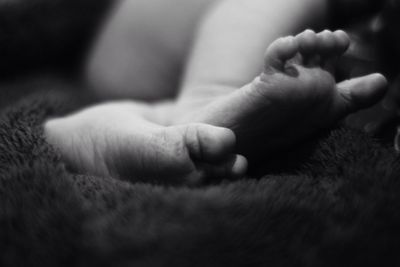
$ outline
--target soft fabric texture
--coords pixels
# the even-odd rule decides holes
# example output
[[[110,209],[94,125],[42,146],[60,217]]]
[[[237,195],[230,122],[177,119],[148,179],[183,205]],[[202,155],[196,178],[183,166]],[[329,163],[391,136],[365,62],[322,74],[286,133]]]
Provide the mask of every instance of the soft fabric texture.
[[[117,180],[110,177],[95,177],[75,174],[67,171],[57,152],[44,141],[41,124],[45,118],[66,110],[63,106],[65,95],[59,92],[30,98],[3,111],[0,121],[0,226],[1,266],[20,266],[45,265],[50,266],[75,265],[186,266],[379,266],[385,263],[400,264],[400,258],[397,252],[400,242],[400,181],[399,177],[400,161],[391,147],[386,148],[362,133],[346,129],[335,130],[314,144],[311,150],[302,155],[303,160],[289,167],[274,171],[275,175],[265,175],[258,179],[250,178],[239,181],[226,181],[200,188],[164,187],[154,185],[135,183],[135,176],[129,182]],[[286,163],[283,157],[280,163]]]
[[[76,35],[65,35],[66,41],[75,44],[71,50],[57,44],[42,52],[50,58],[39,60],[33,50],[24,51],[21,57],[17,51],[38,40],[28,36],[26,41],[6,38],[0,33],[3,46],[8,47],[6,58],[12,62],[13,58],[21,61],[25,58],[33,60],[19,66],[10,64],[10,76],[28,74],[36,78],[1,82],[0,146],[0,266],[251,266],[398,266],[400,262],[398,250],[400,246],[400,160],[391,145],[386,146],[363,133],[351,129],[339,128],[329,132],[298,149],[278,155],[270,155],[267,150],[250,176],[239,181],[217,181],[213,184],[197,188],[161,186],[136,182],[139,177],[131,177],[127,182],[110,177],[96,177],[72,172],[63,162],[57,150],[46,142],[43,135],[43,122],[48,118],[62,115],[90,102],[83,89],[74,82],[49,75],[39,78],[32,73],[40,67],[58,65],[63,68],[71,63],[62,56],[73,54],[79,59],[76,47],[87,47],[88,39],[76,41]],[[25,8],[27,1],[5,1],[0,1],[0,14],[11,7],[27,14],[32,10]],[[44,9],[62,10],[66,1],[30,0]],[[9,29],[21,25],[16,12],[2,18]],[[103,3],[105,7],[108,1],[69,1],[73,3]],[[99,19],[92,19],[87,29],[93,30]],[[74,31],[76,24],[70,21],[65,27]],[[99,18],[108,9],[104,8],[94,17]],[[36,31],[46,28],[48,24],[32,28]],[[8,65],[2,60],[0,70]],[[11,39],[18,45],[11,47]],[[9,34],[21,35],[11,30]],[[60,57],[51,59],[54,53]]]

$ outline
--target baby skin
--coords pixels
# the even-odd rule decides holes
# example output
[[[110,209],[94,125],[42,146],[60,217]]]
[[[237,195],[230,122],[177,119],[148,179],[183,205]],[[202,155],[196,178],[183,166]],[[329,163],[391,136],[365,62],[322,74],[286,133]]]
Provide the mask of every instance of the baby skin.
[[[326,30],[317,34],[309,29],[294,37],[290,36],[281,38],[272,43],[268,48],[265,55],[263,72],[250,83],[237,90],[233,89],[226,95],[226,88],[221,85],[221,95],[216,99],[203,101],[195,112],[190,112],[198,101],[207,98],[208,90],[203,98],[199,89],[183,88],[187,93],[182,96],[176,108],[179,114],[189,114],[185,117],[179,116],[173,116],[180,122],[202,122],[232,129],[236,135],[238,151],[247,155],[259,149],[265,151],[287,148],[322,129],[331,127],[345,116],[360,109],[368,107],[380,100],[386,91],[387,80],[380,74],[374,74],[336,83],[334,76],[335,63],[345,52],[349,46],[350,40],[347,34],[340,30],[333,32]],[[213,89],[214,95],[218,95],[218,87]]]
[[[285,148],[303,140],[323,128],[328,128],[349,113],[371,105],[378,101],[385,92],[386,80],[381,74],[374,74],[342,82],[337,84],[332,73],[336,61],[346,50],[349,45],[349,38],[343,31],[315,33],[311,31],[306,31],[296,36],[278,39],[269,46],[265,55],[265,64],[263,72],[247,85],[227,92],[226,87],[221,88],[221,93],[215,88],[217,97],[211,100],[207,95],[202,102],[200,93],[192,96],[188,93],[169,107],[145,104],[131,101],[110,103],[94,106],[66,117],[48,120],[45,125],[45,133],[48,141],[60,149],[63,156],[70,165],[81,172],[147,181],[169,178],[168,183],[198,184],[205,179],[217,177],[230,178],[239,178],[245,174],[247,167],[246,156],[260,149],[268,151]],[[168,122],[159,119],[162,117],[169,117]],[[196,106],[193,102],[202,103]]]

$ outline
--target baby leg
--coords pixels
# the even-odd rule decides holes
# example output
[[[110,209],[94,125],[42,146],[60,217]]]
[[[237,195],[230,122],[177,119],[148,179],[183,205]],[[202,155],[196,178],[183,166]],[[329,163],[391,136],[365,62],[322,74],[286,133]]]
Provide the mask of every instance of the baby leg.
[[[325,0],[172,0],[118,0],[115,10],[107,20],[88,58],[86,72],[88,81],[95,93],[104,99],[119,98],[132,98],[146,100],[158,100],[175,96],[178,90],[182,66],[190,49],[198,24],[202,24],[187,70],[183,84],[185,89],[205,75],[214,84],[214,80],[232,82],[237,86],[242,86],[261,69],[262,61],[259,56],[267,45],[277,38],[301,29],[315,21],[321,20],[325,12]],[[308,13],[314,13],[313,19],[309,20]],[[233,68],[226,73],[226,66]],[[239,61],[243,64],[235,64]]]
[[[326,0],[223,0],[216,4],[203,19],[188,62],[182,88],[181,96],[190,98],[194,95],[204,95],[221,88],[235,89],[244,85],[262,71],[263,64],[263,55],[265,48],[277,38],[300,31],[305,28],[323,23],[327,7]]]
[[[176,95],[181,74],[181,67],[191,43],[196,26],[198,21],[208,7],[219,0],[122,0],[117,2],[116,7],[105,22],[104,26],[87,60],[86,77],[93,92],[103,99],[127,98],[141,100],[153,101],[172,97]]]

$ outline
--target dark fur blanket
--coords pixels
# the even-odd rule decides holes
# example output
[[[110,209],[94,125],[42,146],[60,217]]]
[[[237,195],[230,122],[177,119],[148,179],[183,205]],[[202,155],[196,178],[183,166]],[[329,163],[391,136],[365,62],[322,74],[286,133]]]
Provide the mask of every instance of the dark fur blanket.
[[[343,128],[334,130],[299,151],[261,160],[260,174],[240,181],[223,181],[199,188],[169,187],[137,183],[134,177],[128,182],[106,177],[86,176],[69,171],[54,148],[47,144],[42,135],[42,123],[47,117],[64,114],[82,103],[82,93],[76,85],[58,79],[22,82],[3,81],[1,88],[0,147],[0,266],[7,266],[190,266],[400,266],[400,161],[394,150],[379,143],[363,133]],[[10,31],[8,37],[1,36],[8,60],[28,58],[32,61],[10,66],[9,73],[30,74],[42,66],[72,66],[70,61],[63,65],[53,60],[55,54],[62,63],[65,55],[56,44],[43,41],[43,46],[50,46],[50,57],[39,60],[36,54],[27,50],[20,56],[15,50],[31,46],[21,40],[26,32]],[[12,6],[25,1],[0,1],[0,13],[9,15],[0,17],[3,22],[1,30],[14,28],[22,21],[15,18],[31,10]],[[47,1],[31,1],[40,3],[45,10],[64,1],[59,0]],[[90,20],[87,24],[94,28],[95,21],[76,11],[77,16]],[[91,1],[68,0],[80,6]],[[17,13],[4,12],[16,7]],[[66,23],[65,28],[71,29],[77,27]],[[29,91],[31,95],[16,101]],[[48,29],[37,26],[32,31]],[[11,38],[15,43],[15,49],[10,46]],[[95,1],[106,6],[107,1]],[[0,65],[4,68],[7,64],[2,61]]]

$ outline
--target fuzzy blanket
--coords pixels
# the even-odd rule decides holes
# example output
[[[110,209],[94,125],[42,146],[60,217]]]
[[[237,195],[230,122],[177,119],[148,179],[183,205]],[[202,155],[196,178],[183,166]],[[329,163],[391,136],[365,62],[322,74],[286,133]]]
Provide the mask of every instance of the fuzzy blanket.
[[[69,79],[55,78],[54,72],[38,80],[37,70],[53,69],[58,65],[71,79],[78,54],[86,42],[79,38],[88,38],[100,16],[106,12],[109,1],[71,0],[33,1],[53,19],[58,17],[56,10],[72,10],[77,18],[63,24],[64,31],[57,34],[73,31],[72,37],[53,41],[51,29],[38,18],[25,21],[21,18],[40,16],[32,13],[30,2],[1,0],[0,5],[0,41],[6,62],[0,61],[0,68],[7,71],[6,79],[2,79],[0,94],[0,249],[0,266],[235,266],[400,266],[400,160],[392,147],[384,145],[363,133],[349,129],[341,128],[331,131],[296,150],[279,155],[261,157],[253,175],[239,181],[221,181],[198,188],[168,187],[135,182],[138,178],[133,176],[129,182],[107,177],[94,177],[72,172],[64,164],[57,151],[44,140],[42,125],[44,120],[52,116],[62,115],[87,103],[83,90]],[[68,50],[57,42],[81,45],[79,50]],[[46,56],[40,57],[33,45],[41,47]],[[18,25],[31,25],[31,30],[18,30]],[[99,8],[97,13],[89,12],[94,4]]]

